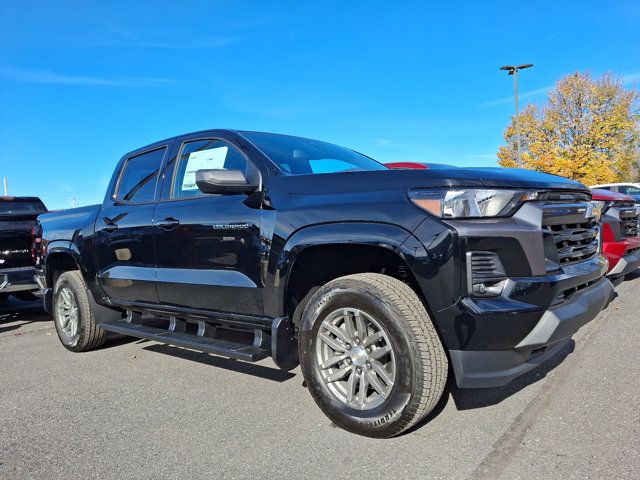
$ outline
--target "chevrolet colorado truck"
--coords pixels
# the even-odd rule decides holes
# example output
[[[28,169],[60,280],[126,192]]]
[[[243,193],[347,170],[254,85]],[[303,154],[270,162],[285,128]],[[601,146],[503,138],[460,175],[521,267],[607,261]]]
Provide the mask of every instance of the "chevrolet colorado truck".
[[[450,369],[460,387],[502,386],[549,358],[582,326],[594,318],[609,301],[614,288],[605,275],[608,261],[600,254],[599,227],[588,187],[563,178],[522,170],[445,168],[418,170],[392,170],[362,154],[329,143],[286,135],[232,130],[210,130],[170,138],[125,154],[117,165],[102,204],[39,216],[38,276],[44,291],[46,309],[52,313],[60,340],[67,349],[78,352],[101,347],[108,331],[251,362],[271,357],[278,367],[288,370],[300,365],[309,391],[320,408],[339,427],[371,437],[391,437],[417,424],[438,404]]]
[[[35,278],[34,258],[32,254],[32,232],[38,215],[47,211],[41,200],[36,197],[16,197],[0,196],[0,303],[5,301],[11,295],[23,300],[35,300],[33,293],[39,291]]]
[[[640,237],[639,222],[640,206],[636,205],[634,197],[603,189],[592,189],[592,199],[595,204],[599,204],[602,210],[602,229],[603,253],[608,262],[608,276],[614,285],[621,283],[626,275],[637,269],[640,265]]]

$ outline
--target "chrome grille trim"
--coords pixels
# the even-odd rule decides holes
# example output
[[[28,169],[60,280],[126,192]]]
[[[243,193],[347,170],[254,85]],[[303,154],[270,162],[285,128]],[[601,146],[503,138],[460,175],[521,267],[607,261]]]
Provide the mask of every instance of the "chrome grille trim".
[[[620,221],[621,233],[623,236],[630,237],[636,236],[640,233],[639,228],[638,219],[638,215],[635,206],[620,206],[618,208]]]

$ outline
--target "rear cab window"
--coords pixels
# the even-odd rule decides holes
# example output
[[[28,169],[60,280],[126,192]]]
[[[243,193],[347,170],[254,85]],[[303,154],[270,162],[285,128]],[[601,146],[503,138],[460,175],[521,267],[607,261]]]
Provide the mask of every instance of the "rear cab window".
[[[9,198],[0,198],[0,217],[31,216],[35,216],[48,211],[41,200],[34,198],[22,199],[21,198]]]

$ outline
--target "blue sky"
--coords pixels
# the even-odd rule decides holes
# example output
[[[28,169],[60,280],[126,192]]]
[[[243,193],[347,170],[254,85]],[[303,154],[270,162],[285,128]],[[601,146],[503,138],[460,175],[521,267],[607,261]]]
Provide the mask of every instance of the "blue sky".
[[[640,1],[461,2],[205,1],[161,2],[22,1],[4,0],[0,6],[0,175],[8,178],[10,195],[40,195],[50,208],[66,208],[74,196],[80,205],[100,202],[116,161],[129,150],[169,136],[214,127],[263,130],[312,137],[352,147],[382,161],[426,161],[464,165],[495,165],[495,154],[513,109],[512,80],[497,68],[504,64],[535,63],[521,75],[521,101],[540,102],[557,78],[580,69],[598,74],[611,70],[631,85],[640,83]]]

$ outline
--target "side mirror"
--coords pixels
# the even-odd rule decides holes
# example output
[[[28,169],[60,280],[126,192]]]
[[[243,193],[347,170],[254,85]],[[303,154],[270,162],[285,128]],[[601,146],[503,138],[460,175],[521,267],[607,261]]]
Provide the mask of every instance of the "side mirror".
[[[213,194],[251,193],[257,190],[258,184],[250,184],[244,174],[241,170],[228,170],[208,169],[196,170],[196,185],[202,193]]]

